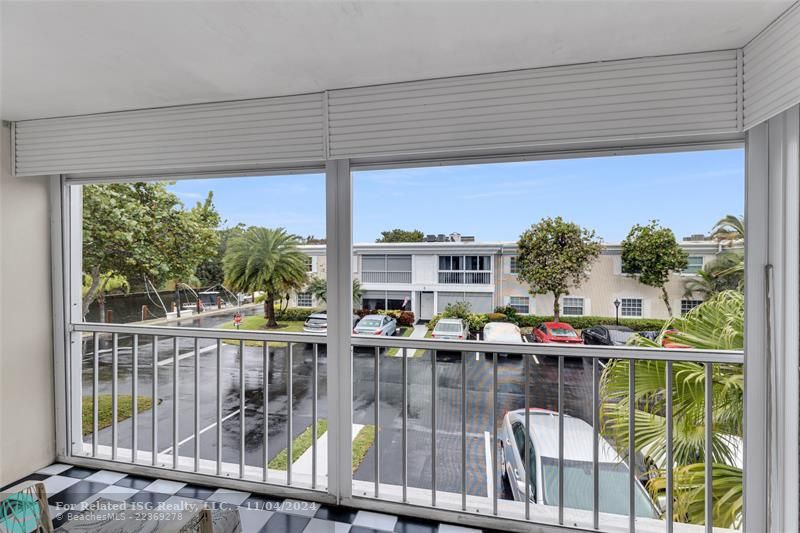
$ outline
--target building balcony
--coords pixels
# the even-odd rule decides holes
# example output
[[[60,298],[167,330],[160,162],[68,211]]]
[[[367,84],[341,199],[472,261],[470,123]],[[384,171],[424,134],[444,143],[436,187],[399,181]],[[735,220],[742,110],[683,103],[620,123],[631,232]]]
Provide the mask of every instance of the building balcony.
[[[491,272],[485,271],[439,271],[438,276],[438,282],[441,284],[492,284]]]
[[[409,271],[369,271],[361,273],[361,279],[362,283],[393,283],[410,284],[412,281],[412,273]]]

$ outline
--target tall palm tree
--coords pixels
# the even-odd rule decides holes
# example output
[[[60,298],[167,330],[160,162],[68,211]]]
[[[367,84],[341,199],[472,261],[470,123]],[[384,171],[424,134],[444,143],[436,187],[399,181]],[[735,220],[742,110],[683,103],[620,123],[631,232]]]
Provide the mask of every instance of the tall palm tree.
[[[278,328],[274,307],[277,299],[289,292],[303,287],[307,281],[306,264],[306,255],[298,249],[299,242],[295,236],[291,235],[283,228],[275,228],[251,227],[241,236],[233,239],[229,242],[223,259],[223,269],[225,276],[225,284],[234,291],[243,292],[265,291],[264,311],[268,328]]]
[[[745,237],[745,228],[744,217],[729,214],[718,221],[712,229],[711,237],[715,240],[728,244],[732,244],[738,241],[743,241]]]
[[[308,285],[307,290],[318,300],[327,303],[327,280],[324,278],[314,278]],[[352,294],[353,306],[355,307],[359,305],[361,301],[363,293],[361,285],[358,279],[352,279]]]
[[[632,399],[628,391],[629,360],[612,360],[601,376],[601,394],[603,401],[601,412],[603,433],[621,449],[627,449],[630,436],[628,432],[628,407],[630,400],[635,403],[635,448],[649,456],[655,465],[649,488],[652,492],[664,494],[666,469],[672,467],[675,478],[675,521],[703,523],[705,461],[712,460],[712,489],[714,501],[714,526],[733,527],[740,523],[742,507],[742,470],[736,465],[742,433],[744,375],[742,366],[737,364],[714,364],[712,377],[713,419],[712,458],[705,458],[705,424],[704,409],[705,369],[703,364],[688,362],[673,362],[673,465],[666,465],[666,434],[665,401],[666,363],[661,361],[639,361],[635,363],[635,391]],[[694,309],[682,318],[674,319],[665,326],[660,338],[653,342],[641,337],[634,337],[636,344],[657,347],[663,338],[696,348],[721,350],[742,349],[744,336],[744,298],[740,291],[724,291]]]

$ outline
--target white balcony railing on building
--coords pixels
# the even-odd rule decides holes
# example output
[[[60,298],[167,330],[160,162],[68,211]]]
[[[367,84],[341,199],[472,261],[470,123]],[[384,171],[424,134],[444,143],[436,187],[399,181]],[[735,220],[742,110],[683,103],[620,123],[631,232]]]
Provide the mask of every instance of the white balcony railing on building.
[[[673,390],[673,363],[693,363],[705,378],[704,417],[711,420],[714,365],[742,365],[743,353],[727,351],[497,343],[354,335],[351,341],[354,396],[351,408],[360,410],[353,422],[375,425],[374,439],[365,471],[350,479],[353,495],[343,503],[419,514],[421,509],[467,513],[482,525],[513,531],[528,530],[533,523],[603,531],[712,531],[712,461],[705,468],[706,525],[672,524],[674,483],[672,469],[666,467],[666,501],[661,519],[605,513],[600,510],[600,375],[610,359],[644,364],[642,371],[653,373],[647,362],[664,362],[664,390]],[[83,338],[83,398],[90,399],[91,429],[72,446],[72,456],[161,468],[173,472],[176,479],[196,473],[292,489],[297,496],[317,494],[321,500],[330,496],[326,471],[328,439],[318,436],[319,413],[329,413],[323,365],[332,364],[325,335],[151,326],[75,324],[71,330]],[[551,410],[558,419],[558,498],[554,506],[531,502],[528,482],[522,502],[501,498],[499,433],[506,410],[524,408],[525,432],[529,434],[532,397],[540,393],[531,380],[537,374],[555,390]],[[573,509],[564,504],[564,423],[566,402],[577,397],[589,403],[593,441],[581,445],[591,447],[591,510]],[[486,496],[467,484],[476,467],[467,463],[477,455],[467,444],[469,438],[486,435]],[[122,432],[117,417],[122,393],[127,401],[141,395],[153,395],[149,413],[139,413],[133,401],[130,426]],[[665,395],[665,465],[673,464],[673,395]],[[286,432],[279,445],[288,459],[283,470],[271,467],[270,454],[275,441],[259,437]],[[110,435],[100,433],[100,391],[112,395]],[[629,468],[625,491],[617,496],[628,500],[628,509],[635,509],[636,470]],[[296,460],[292,447],[303,426],[310,432],[310,449]],[[592,380],[585,390],[568,381],[577,368],[586,369]],[[638,364],[627,365],[627,395],[634,397]],[[628,402],[628,435],[637,435],[636,402]],[[705,457],[712,457],[713,427],[709,422],[704,429]],[[431,478],[420,484],[419,465],[429,465]],[[636,457],[635,437],[619,456]],[[516,390],[518,405],[509,407],[509,394]],[[436,488],[441,479],[450,480],[450,489]],[[393,471],[380,472],[387,456]],[[355,436],[355,426],[335,433]],[[152,377],[146,388],[139,387],[143,375]],[[482,403],[480,416],[467,411]],[[475,375],[478,360],[486,374]],[[409,441],[417,439],[410,461]],[[524,465],[531,464],[526,444]],[[418,477],[408,480],[412,466]],[[523,465],[520,479],[529,479]],[[546,368],[541,357],[553,363]]]
[[[491,272],[485,271],[439,271],[438,276],[438,281],[442,284],[491,284]]]
[[[412,273],[409,271],[366,271],[361,273],[361,281],[364,283],[396,283],[407,284],[412,282]]]

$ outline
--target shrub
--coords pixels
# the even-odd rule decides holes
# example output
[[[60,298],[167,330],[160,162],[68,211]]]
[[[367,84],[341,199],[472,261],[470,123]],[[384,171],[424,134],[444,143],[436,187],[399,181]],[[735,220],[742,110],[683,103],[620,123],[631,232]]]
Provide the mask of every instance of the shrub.
[[[509,321],[516,322],[518,313],[514,307],[508,306],[500,306],[494,309],[494,313],[503,314],[508,317]]]
[[[396,319],[399,326],[413,326],[415,321],[415,317],[414,313],[410,311],[400,310],[380,310],[376,312],[379,314],[390,316]]]
[[[600,325],[614,325],[616,321],[615,317],[585,316],[561,316],[559,321],[570,324],[574,329],[586,329],[593,326]],[[626,326],[635,331],[644,331],[653,330],[660,331],[667,320],[662,319],[640,318],[620,318],[619,323],[622,326]],[[544,322],[548,322],[553,320],[553,316],[521,315],[516,315],[516,322],[519,327],[535,327]]]
[[[459,301],[447,305],[441,315],[446,318],[456,318],[467,319],[472,314],[471,305],[465,301]]]
[[[320,311],[319,309],[311,308],[288,308],[282,312],[276,308],[276,320],[293,321],[304,321],[312,314]]]
[[[487,320],[490,322],[507,322],[511,320],[506,314],[499,312],[495,312],[487,314]]]

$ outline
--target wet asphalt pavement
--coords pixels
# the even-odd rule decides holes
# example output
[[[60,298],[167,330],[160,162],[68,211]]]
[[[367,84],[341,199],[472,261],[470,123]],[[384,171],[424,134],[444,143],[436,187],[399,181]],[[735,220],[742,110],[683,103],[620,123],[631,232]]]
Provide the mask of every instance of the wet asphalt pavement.
[[[508,496],[490,463],[494,419],[499,425],[506,411],[524,408],[524,367],[520,357],[498,357],[497,403],[492,417],[492,359],[470,352],[466,353],[466,465],[468,494],[484,496],[488,494],[487,480],[494,471],[500,497]],[[460,353],[437,353],[436,452],[436,490],[461,492],[462,361]],[[432,369],[430,351],[408,360],[408,482],[411,487],[431,488]],[[402,430],[402,358],[380,355],[380,482],[401,484]],[[259,467],[264,465],[264,392],[263,347],[245,347],[245,432],[245,464]],[[238,465],[240,458],[240,422],[239,345],[221,344],[222,460]],[[217,460],[217,356],[215,340],[200,340],[199,412],[201,459]],[[287,370],[288,348],[271,346],[268,373],[268,456],[270,460],[287,446]],[[178,388],[180,455],[195,456],[195,360],[193,339],[182,339],[179,345]],[[313,384],[313,347],[297,343],[293,345],[292,392],[293,439],[312,424]],[[158,345],[158,452],[170,452],[173,444],[173,340],[161,339]],[[353,359],[353,419],[355,424],[375,424],[374,351],[357,349]],[[591,422],[592,379],[590,362],[565,364],[564,412]],[[554,358],[540,357],[530,365],[530,405],[536,407],[558,410],[558,365]],[[141,336],[139,340],[138,395],[151,396],[153,379],[153,337]],[[132,394],[132,337],[119,336],[118,394]],[[99,393],[111,393],[111,335],[100,336]],[[318,418],[327,417],[327,356],[324,345],[319,347],[317,380]],[[148,451],[152,449],[152,409],[138,415],[138,449]],[[87,337],[84,347],[83,395],[92,395],[92,345]],[[374,481],[375,448],[373,444],[354,476],[357,480]],[[118,423],[118,444],[128,448],[132,442],[131,419]],[[214,327],[231,318],[222,316],[183,320],[183,325]],[[111,445],[111,429],[101,430],[98,443]]]

